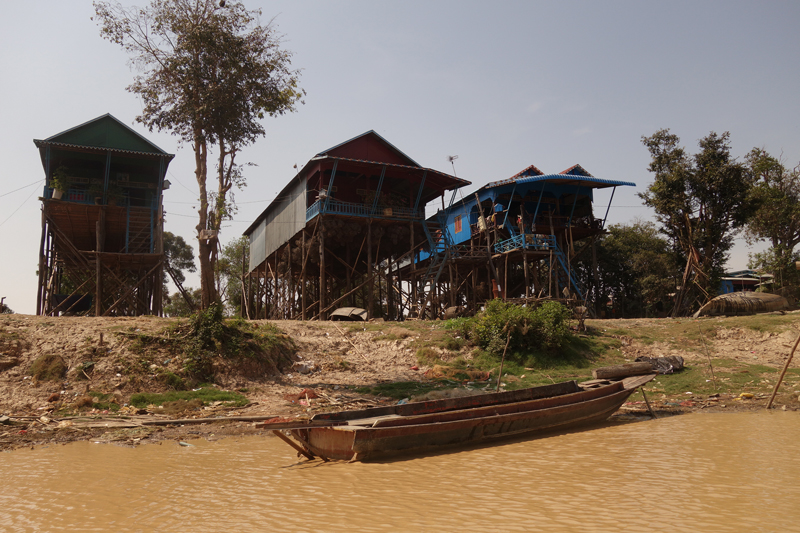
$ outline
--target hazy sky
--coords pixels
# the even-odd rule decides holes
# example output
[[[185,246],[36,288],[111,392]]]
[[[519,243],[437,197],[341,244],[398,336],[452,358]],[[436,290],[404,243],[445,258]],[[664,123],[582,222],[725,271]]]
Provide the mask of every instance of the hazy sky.
[[[246,1],[248,8],[262,8],[264,23],[273,18],[302,73],[301,85],[309,93],[296,113],[266,121],[267,136],[246,151],[244,158],[259,165],[247,170],[248,187],[237,195],[239,213],[223,228],[222,243],[239,236],[294,174],[293,165],[301,166],[316,153],[372,128],[423,166],[452,173],[447,155],[457,155],[456,175],[473,182],[464,194],[490,181],[507,178],[532,164],[549,174],[579,163],[596,177],[635,182],[637,186],[617,189],[608,219],[612,224],[653,217],[637,197],[653,180],[647,169],[649,158],[640,137],[669,127],[693,153],[700,138],[712,131],[730,131],[733,153],[741,158],[754,146],[763,147],[792,166],[800,162],[800,71],[798,67],[800,2],[502,1]],[[165,193],[166,229],[194,243],[196,193],[192,151],[167,133],[149,132],[134,122],[142,103],[125,89],[134,77],[123,50],[101,39],[89,1],[0,1],[0,103],[0,149],[4,166],[0,179],[0,295],[15,312],[34,314],[41,219],[40,204],[44,174],[33,139],[43,139],[109,112],[175,157],[167,173],[173,187]],[[745,268],[749,249],[740,241],[728,267]],[[596,210],[604,212],[609,193],[596,195]],[[188,285],[198,286],[197,277],[189,276]]]

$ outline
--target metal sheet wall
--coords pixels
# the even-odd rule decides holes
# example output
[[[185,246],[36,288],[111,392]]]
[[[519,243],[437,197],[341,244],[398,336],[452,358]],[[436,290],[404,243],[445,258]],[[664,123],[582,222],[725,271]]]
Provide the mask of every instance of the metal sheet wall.
[[[286,192],[286,196],[275,201],[272,208],[264,219],[250,235],[250,258],[249,267],[251,272],[271,254],[305,227],[306,221],[306,182],[301,179]]]
[[[266,241],[264,237],[266,229],[266,220],[262,220],[259,224],[249,236],[250,243],[249,271],[253,271],[256,267],[262,263],[266,257],[265,248]]]

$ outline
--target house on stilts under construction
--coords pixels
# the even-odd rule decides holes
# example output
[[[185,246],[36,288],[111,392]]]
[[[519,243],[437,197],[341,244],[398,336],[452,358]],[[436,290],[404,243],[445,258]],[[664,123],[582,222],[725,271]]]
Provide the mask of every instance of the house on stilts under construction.
[[[603,233],[608,207],[603,218],[596,218],[592,206],[594,189],[635,184],[596,178],[577,165],[559,174],[544,174],[533,166],[506,180],[491,183],[455,202],[456,190],[470,183],[447,174],[423,168],[372,130],[314,156],[245,233],[250,242],[249,270],[245,277],[245,310],[250,318],[325,319],[338,307],[359,307],[367,310],[367,318],[442,317],[448,307],[474,311],[495,296],[522,303],[542,298],[582,300],[585,296],[572,268],[573,261]],[[424,218],[424,205],[441,196],[442,208],[432,217]]]
[[[40,247],[37,315],[56,315],[65,313],[95,315],[161,315],[162,297],[163,241],[162,193],[167,166],[174,156],[165,152],[111,115],[107,114],[43,140],[33,140],[39,151],[46,179],[42,199],[42,231]]]

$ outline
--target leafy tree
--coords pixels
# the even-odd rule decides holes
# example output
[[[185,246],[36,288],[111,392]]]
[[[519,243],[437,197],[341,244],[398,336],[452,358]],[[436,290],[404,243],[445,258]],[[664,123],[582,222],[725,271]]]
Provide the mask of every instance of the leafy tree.
[[[666,239],[660,236],[654,222],[636,220],[631,224],[612,225],[608,229],[608,233],[600,239],[597,251],[597,260],[600,285],[596,291],[597,301],[604,303],[611,300],[616,317],[634,317],[651,316],[667,310],[671,302],[670,294],[675,291],[677,272],[673,254]],[[580,267],[586,280],[593,281],[585,261]]]
[[[667,129],[663,129],[641,140],[651,153],[649,169],[655,175],[654,182],[640,196],[648,206],[654,209],[662,231],[670,240],[686,267],[673,314],[685,313],[697,301],[703,302],[716,294],[726,261],[736,233],[747,221],[754,207],[750,193],[754,180],[743,164],[736,162],[730,153],[729,132],[719,135],[713,132],[699,141],[699,152],[691,157],[680,145],[680,140]]]
[[[182,236],[177,236],[170,232],[165,231],[163,235],[163,242],[165,257],[168,266],[177,283],[182,286],[185,281],[185,276],[184,271],[191,272],[196,272],[196,267],[194,261],[194,252],[192,246],[186,243]],[[183,296],[179,293],[175,293],[175,295],[170,295],[168,289],[169,275],[165,269],[163,276],[163,285],[164,305],[165,307],[171,303],[174,296],[176,295],[183,300]],[[195,301],[200,302],[199,297]]]
[[[249,256],[249,237],[243,236],[232,241],[223,247],[221,255],[216,266],[217,290],[226,307],[229,314],[240,314],[243,301],[242,279],[244,262]]]
[[[152,0],[148,8],[125,8],[118,3],[95,2],[94,6],[103,37],[120,46],[130,54],[132,63],[142,71],[127,89],[142,98],[144,112],[136,119],[150,129],[170,131],[193,148],[200,203],[198,226],[200,271],[203,309],[218,300],[214,276],[219,233],[223,220],[231,217],[235,205],[228,194],[234,186],[241,188],[245,183],[242,166],[236,162],[238,152],[266,133],[260,119],[292,111],[305,93],[298,86],[299,72],[291,69],[291,53],[281,48],[280,39],[271,24],[262,25],[257,21],[261,11],[249,11],[239,2],[218,2],[214,0]],[[209,155],[216,150],[216,191],[207,186]]]
[[[165,303],[163,308],[165,316],[172,317],[185,317],[192,316],[195,312],[189,305],[184,298],[178,291],[169,296],[169,300]],[[193,301],[199,301],[201,297],[201,290],[198,288],[187,288],[187,293]]]
[[[194,261],[194,252],[192,247],[181,237],[165,231],[163,235],[163,243],[166,260],[172,270],[175,277],[181,283],[185,283],[185,278],[184,271],[195,272],[196,268]]]
[[[768,240],[771,246],[765,253],[751,255],[751,268],[759,268],[773,273],[778,287],[798,284],[797,273],[793,263],[796,259],[795,249],[800,243],[800,165],[791,170],[787,169],[785,165],[762,149],[754,148],[745,158],[748,167],[756,182],[752,192],[752,197],[758,206],[747,227],[747,235],[749,241]]]

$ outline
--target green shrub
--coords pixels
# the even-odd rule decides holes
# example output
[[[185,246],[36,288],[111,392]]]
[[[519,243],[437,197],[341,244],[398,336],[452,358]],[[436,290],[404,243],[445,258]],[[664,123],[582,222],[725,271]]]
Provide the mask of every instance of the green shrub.
[[[466,323],[460,322],[453,325],[454,329],[458,328],[467,332],[468,339],[485,350],[500,355],[507,345],[510,352],[552,351],[561,347],[569,334],[568,324],[570,313],[567,308],[556,302],[546,302],[537,308],[525,307],[507,303],[499,299],[494,299],[487,303],[485,310]]]
[[[207,349],[214,350],[223,338],[224,330],[222,306],[216,303],[210,305],[208,309],[200,311],[191,317],[191,330],[193,341],[199,349]]]

